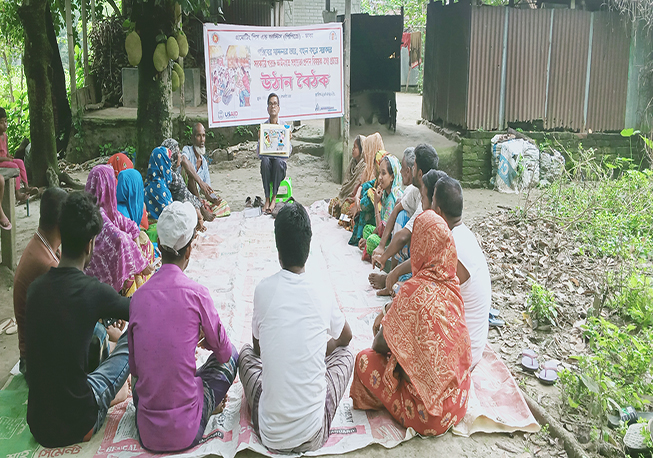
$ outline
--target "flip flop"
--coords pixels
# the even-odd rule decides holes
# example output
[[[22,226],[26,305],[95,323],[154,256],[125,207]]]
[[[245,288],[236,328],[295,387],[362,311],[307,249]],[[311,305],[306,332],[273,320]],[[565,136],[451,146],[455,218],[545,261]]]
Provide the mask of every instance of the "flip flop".
[[[639,419],[642,418],[650,421],[653,420],[653,412],[644,412],[636,411],[634,407],[630,406],[624,408],[619,408],[618,415],[607,414],[608,422],[608,426],[613,429],[616,429],[620,427],[622,423],[627,425],[631,425],[638,422]]]
[[[6,332],[16,325],[16,323],[15,318],[9,318],[0,323],[0,334]]]
[[[557,375],[559,361],[553,360],[549,360],[541,366],[542,370],[536,373],[536,376],[541,383],[545,385],[551,385],[555,384],[558,379],[558,373]]]
[[[6,225],[4,225],[0,224],[0,228],[4,230],[9,231],[12,229],[12,225],[11,222],[8,221]]]
[[[500,311],[498,309],[490,308],[489,313],[490,316],[494,317],[498,317],[500,315]]]
[[[261,207],[263,206],[263,202],[261,197],[260,196],[256,196],[253,203],[253,207]]]
[[[249,195],[246,199],[245,206],[247,208],[251,208],[253,207],[252,202],[251,196],[250,198]]]
[[[537,360],[537,353],[530,349],[527,349],[522,352],[522,356],[521,365],[523,369],[530,372],[534,372],[539,369],[539,364]]]
[[[649,424],[637,423],[630,425],[623,439],[626,453],[631,457],[646,456],[650,456],[649,450],[646,442],[646,436],[651,436],[651,424],[649,421]]]
[[[505,321],[495,317],[496,316],[489,316],[489,326],[494,327],[501,327],[505,325]]]

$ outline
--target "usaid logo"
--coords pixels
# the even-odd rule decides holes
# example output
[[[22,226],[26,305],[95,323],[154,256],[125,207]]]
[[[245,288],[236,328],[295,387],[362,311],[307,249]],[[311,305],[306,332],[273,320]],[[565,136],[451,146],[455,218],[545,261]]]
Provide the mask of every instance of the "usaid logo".
[[[234,118],[238,117],[238,111],[229,111],[224,113],[224,117],[228,119],[233,118]]]

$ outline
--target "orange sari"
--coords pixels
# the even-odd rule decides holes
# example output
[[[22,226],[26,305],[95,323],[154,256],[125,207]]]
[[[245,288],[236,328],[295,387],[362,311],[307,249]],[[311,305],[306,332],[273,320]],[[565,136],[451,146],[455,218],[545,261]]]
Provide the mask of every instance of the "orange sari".
[[[470,383],[471,350],[469,334],[465,323],[463,303],[456,273],[457,255],[452,234],[445,221],[432,210],[427,210],[416,219],[410,249],[413,276],[400,289],[382,323],[383,335],[391,351],[387,354],[380,354],[371,349],[365,350],[357,355],[353,382],[350,393],[355,409],[378,410],[385,408],[405,427],[411,427],[421,435],[440,435],[459,422],[466,413]]]

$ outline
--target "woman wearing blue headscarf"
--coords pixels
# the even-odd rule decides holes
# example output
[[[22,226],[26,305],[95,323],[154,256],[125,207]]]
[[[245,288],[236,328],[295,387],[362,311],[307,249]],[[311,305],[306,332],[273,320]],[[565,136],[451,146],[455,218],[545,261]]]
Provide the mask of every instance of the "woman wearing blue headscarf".
[[[174,198],[170,188],[173,183],[173,179],[176,172],[172,171],[171,156],[171,151],[167,147],[161,146],[154,149],[150,156],[146,179],[145,194],[145,203],[147,210],[153,218],[157,220],[162,210],[174,200]],[[205,231],[204,220],[199,208],[196,208],[198,219],[197,231]]]
[[[168,186],[172,178],[171,165],[168,148],[158,147],[153,150],[150,156],[146,179],[145,196],[145,204],[148,211],[153,218],[157,220],[162,210],[173,201],[171,193]]]
[[[117,208],[119,212],[139,225],[144,229],[148,229],[147,218],[144,203],[144,190],[142,177],[139,172],[134,169],[125,169],[119,173],[118,178],[116,191],[117,203]]]

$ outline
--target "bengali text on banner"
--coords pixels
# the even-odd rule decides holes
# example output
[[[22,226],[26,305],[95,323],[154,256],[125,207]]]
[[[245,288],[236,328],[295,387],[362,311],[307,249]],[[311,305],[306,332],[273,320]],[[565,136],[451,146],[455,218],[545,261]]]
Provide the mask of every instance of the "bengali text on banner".
[[[262,27],[219,24],[204,24],[204,36],[209,128],[263,123],[268,119],[267,98],[271,92],[278,95],[281,108],[280,119],[285,121],[341,117],[343,113],[343,61],[342,26],[339,22],[309,26],[295,27]]]

